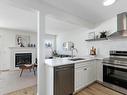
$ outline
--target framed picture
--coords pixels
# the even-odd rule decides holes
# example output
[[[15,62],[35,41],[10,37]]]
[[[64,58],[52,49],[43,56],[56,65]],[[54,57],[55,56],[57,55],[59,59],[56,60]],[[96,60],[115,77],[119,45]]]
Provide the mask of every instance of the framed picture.
[[[28,47],[28,45],[30,42],[30,36],[26,35],[16,35],[16,46],[23,47]]]

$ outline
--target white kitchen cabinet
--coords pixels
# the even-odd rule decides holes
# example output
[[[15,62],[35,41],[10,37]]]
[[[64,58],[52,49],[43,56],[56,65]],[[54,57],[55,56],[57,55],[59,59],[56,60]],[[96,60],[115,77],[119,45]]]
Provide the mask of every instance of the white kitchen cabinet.
[[[101,82],[103,82],[103,67],[102,60],[96,60],[96,64],[97,68],[96,73],[97,71],[97,80]]]
[[[78,63],[75,64],[75,92],[78,91],[83,88],[95,81],[96,81],[96,63],[95,62],[97,61],[93,60],[91,61],[90,61]]]
[[[79,90],[87,85],[87,77],[86,79],[87,73],[87,67],[83,66],[83,67],[76,68],[75,71],[75,91]]]
[[[96,63],[95,62],[97,61],[94,60],[92,61],[90,61],[88,65],[87,76],[87,83],[90,84],[94,82],[94,80],[95,82],[97,78],[96,75]]]

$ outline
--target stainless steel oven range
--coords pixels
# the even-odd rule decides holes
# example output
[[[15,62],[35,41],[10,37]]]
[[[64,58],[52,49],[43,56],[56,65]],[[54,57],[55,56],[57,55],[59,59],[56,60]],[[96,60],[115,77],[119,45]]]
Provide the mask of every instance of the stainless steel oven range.
[[[108,58],[103,59],[103,81],[105,85],[110,87],[111,88],[116,90],[125,94],[127,94],[127,51],[110,51],[110,57]]]

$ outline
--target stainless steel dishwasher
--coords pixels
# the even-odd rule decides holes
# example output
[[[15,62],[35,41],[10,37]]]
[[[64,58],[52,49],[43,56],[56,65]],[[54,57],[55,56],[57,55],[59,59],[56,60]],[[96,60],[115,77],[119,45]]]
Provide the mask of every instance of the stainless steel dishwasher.
[[[54,67],[54,77],[55,75],[54,80],[54,95],[72,95],[74,91],[74,64],[70,64],[72,65],[67,65]]]

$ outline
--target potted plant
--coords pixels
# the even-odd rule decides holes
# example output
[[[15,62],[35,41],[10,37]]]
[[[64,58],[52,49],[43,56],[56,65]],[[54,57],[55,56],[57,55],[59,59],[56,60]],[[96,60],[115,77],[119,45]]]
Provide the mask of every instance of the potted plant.
[[[106,38],[107,36],[106,32],[107,34],[107,31],[103,31],[105,32],[100,32],[100,38]]]

